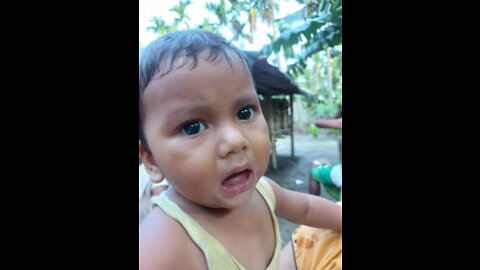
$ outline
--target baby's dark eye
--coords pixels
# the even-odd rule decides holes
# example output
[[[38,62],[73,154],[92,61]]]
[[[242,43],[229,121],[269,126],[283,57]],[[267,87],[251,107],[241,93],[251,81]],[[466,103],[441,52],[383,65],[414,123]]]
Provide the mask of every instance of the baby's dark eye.
[[[238,118],[242,120],[247,120],[252,118],[255,112],[252,106],[247,106],[240,109],[240,110],[237,114]]]
[[[199,133],[203,131],[206,127],[207,126],[203,123],[199,121],[191,121],[193,122],[189,122],[184,125],[181,130],[183,134],[188,135],[194,135]]]

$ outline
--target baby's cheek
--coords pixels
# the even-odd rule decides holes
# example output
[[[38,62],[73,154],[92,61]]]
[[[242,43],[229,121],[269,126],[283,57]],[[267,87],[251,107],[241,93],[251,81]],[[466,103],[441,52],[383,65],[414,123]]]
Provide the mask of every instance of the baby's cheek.
[[[270,154],[270,140],[268,134],[268,130],[267,128],[267,132],[265,132],[259,136],[256,141],[257,156],[260,160],[259,161],[263,163],[268,164],[268,162]]]

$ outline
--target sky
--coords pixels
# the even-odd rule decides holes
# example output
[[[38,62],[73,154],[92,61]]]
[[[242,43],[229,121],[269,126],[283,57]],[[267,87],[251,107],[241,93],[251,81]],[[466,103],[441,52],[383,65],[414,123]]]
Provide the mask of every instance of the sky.
[[[142,46],[145,46],[158,37],[157,35],[147,31],[146,28],[151,25],[150,20],[155,16],[163,18],[168,23],[172,22],[176,13],[168,10],[179,2],[176,0],[139,0],[139,41]],[[191,21],[190,25],[195,25],[200,24],[203,20],[203,18],[209,18],[211,22],[218,22],[215,16],[209,12],[204,7],[205,3],[208,2],[218,3],[220,0],[192,0],[192,4],[187,7],[186,14],[190,17]],[[267,26],[260,23],[260,19],[257,23],[257,31],[254,38],[254,44],[249,44],[246,41],[244,49],[249,50],[259,50],[270,41],[267,35]],[[303,7],[294,0],[277,1],[280,5],[280,9],[275,15],[276,18],[280,18],[286,15],[294,12]],[[222,33],[227,39],[231,38],[231,33]]]

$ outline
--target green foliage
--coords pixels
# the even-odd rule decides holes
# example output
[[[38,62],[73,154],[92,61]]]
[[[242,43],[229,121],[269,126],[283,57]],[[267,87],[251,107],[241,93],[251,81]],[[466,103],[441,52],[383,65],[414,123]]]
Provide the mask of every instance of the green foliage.
[[[190,28],[190,18],[185,12],[186,8],[192,3],[191,0],[179,0],[179,4],[174,6],[169,10],[175,12],[178,16],[176,17],[171,25],[166,23],[161,17],[154,16],[150,21],[152,24],[151,26],[147,27],[147,31],[151,31],[161,36],[167,33],[174,31],[178,29],[186,29]],[[202,25],[197,28],[207,27],[208,23],[206,25],[204,20]]]
[[[225,25],[227,24],[227,13],[226,9],[225,0],[221,0],[219,4],[210,3],[206,3],[205,6],[205,8],[211,12],[216,15],[216,16],[219,20],[220,24]]]
[[[287,72],[291,75],[297,75],[303,72],[307,65],[307,59],[328,47],[333,47],[342,43],[342,0],[322,0],[320,1],[308,1],[304,8],[281,19],[277,20],[283,30],[277,39],[270,44],[263,47],[262,51],[267,55],[273,52],[278,53],[283,49],[285,58],[296,58],[293,64],[288,65]],[[300,52],[293,56],[291,49],[296,46],[300,46]],[[292,25],[299,25],[292,28],[287,27]]]
[[[318,136],[320,129],[313,123],[311,123],[309,127],[310,134],[314,137],[316,138]]]
[[[330,52],[330,59],[327,51],[322,51],[310,57],[307,61],[307,66],[303,71],[303,73],[293,76],[300,88],[307,91],[312,94],[316,98],[303,98],[305,106],[304,106],[311,119],[314,119],[320,117],[332,117],[336,115],[340,106],[342,105],[342,83],[341,62],[342,60],[341,47],[337,47],[328,49]],[[331,80],[328,79],[329,67],[331,72]]]

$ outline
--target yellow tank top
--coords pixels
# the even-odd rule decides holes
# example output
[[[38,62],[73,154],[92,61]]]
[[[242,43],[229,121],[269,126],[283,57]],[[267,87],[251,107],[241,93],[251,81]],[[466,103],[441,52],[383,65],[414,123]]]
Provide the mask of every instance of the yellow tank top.
[[[168,215],[179,222],[185,229],[191,238],[202,251],[205,257],[210,270],[230,270],[237,269],[246,270],[231,254],[223,245],[204,229],[192,218],[181,209],[177,204],[172,201],[163,192],[158,196],[152,198],[152,205],[158,205]],[[271,214],[274,227],[276,244],[274,254],[266,270],[277,270],[279,267],[279,254],[281,247],[281,241],[279,228],[277,219],[274,213],[275,203],[275,199],[273,191],[267,180],[261,177],[256,186],[256,189],[266,201]]]

